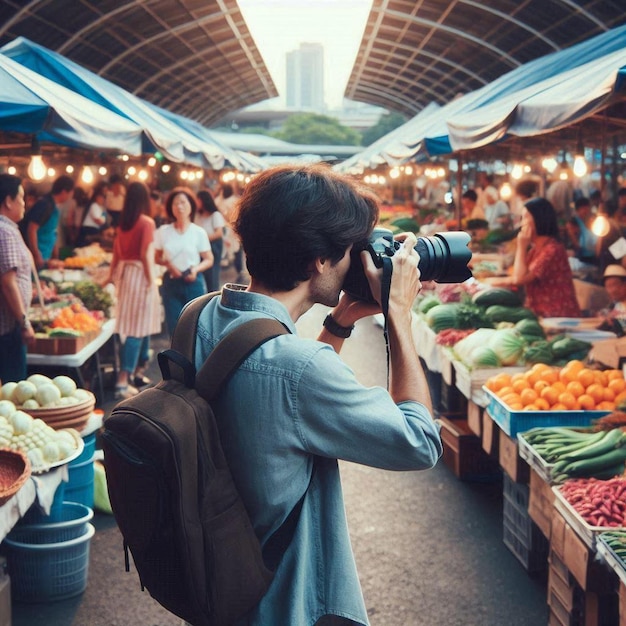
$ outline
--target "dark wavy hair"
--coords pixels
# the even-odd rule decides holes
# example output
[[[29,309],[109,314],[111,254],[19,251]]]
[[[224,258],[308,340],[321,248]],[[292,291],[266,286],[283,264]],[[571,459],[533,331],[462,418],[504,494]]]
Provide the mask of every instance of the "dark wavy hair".
[[[208,212],[206,213],[212,214],[218,211],[218,209],[216,205],[213,197],[210,192],[205,190],[202,190],[197,193],[198,205],[198,210]]]
[[[126,193],[124,204],[120,218],[119,226],[122,231],[128,231],[134,226],[142,214],[149,214],[150,205],[149,202],[149,190],[146,184],[142,182],[133,182],[128,185]]]
[[[0,205],[2,205],[8,196],[13,200],[18,196],[19,188],[22,184],[22,179],[17,176],[9,174],[0,174]]]
[[[341,259],[350,245],[366,240],[378,218],[378,201],[374,194],[348,177],[334,172],[326,166],[316,164],[303,166],[279,166],[260,173],[249,183],[240,199],[234,227],[241,240],[246,256],[248,270],[252,276],[270,289],[288,291],[310,278],[312,265],[317,258],[328,259],[333,265]]]
[[[190,218],[193,223],[197,209],[197,201],[195,195],[192,190],[187,187],[175,187],[170,193],[167,198],[165,206],[166,212],[169,218],[172,222],[175,221],[175,217],[173,213],[173,201],[175,196],[181,193],[187,197],[191,206],[191,214]]]
[[[524,206],[531,214],[535,223],[536,234],[540,236],[547,236],[559,240],[559,231],[556,212],[552,204],[545,198],[538,197],[533,198],[526,202]]]

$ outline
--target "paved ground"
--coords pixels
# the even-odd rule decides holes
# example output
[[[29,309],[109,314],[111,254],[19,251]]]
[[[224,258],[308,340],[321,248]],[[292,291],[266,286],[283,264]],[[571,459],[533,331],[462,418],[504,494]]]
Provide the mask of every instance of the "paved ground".
[[[461,483],[442,463],[430,472],[394,473],[343,463],[341,467],[347,511],[356,559],[372,626],[540,626],[547,623],[546,582],[530,578],[502,542],[502,498],[500,484]],[[121,537],[111,516],[95,514],[97,532],[92,542],[88,588],[82,596],[61,602],[36,605],[13,605],[13,626],[180,626],[180,620],[164,610],[140,589],[136,572],[124,572]],[[343,356],[365,384],[385,385],[385,360],[381,329],[369,320],[362,320],[345,346]],[[326,312],[321,306],[311,311],[299,324],[300,333],[314,337]],[[160,337],[154,348],[164,347],[167,341]]]

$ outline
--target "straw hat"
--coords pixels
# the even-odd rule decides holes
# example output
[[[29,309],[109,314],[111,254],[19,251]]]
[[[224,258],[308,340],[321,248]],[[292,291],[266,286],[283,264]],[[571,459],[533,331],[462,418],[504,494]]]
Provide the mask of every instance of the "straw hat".
[[[603,279],[611,277],[618,277],[626,280],[626,268],[620,265],[616,264],[612,264],[607,266],[605,270],[603,275]]]

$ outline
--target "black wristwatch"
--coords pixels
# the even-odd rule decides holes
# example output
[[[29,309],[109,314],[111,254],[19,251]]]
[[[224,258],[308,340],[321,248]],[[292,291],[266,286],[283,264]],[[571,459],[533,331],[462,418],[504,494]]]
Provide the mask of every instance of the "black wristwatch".
[[[344,339],[348,338],[351,334],[353,329],[354,329],[354,325],[347,327],[339,325],[334,319],[331,314],[328,314],[324,320],[323,325],[328,331],[328,332],[337,337]]]

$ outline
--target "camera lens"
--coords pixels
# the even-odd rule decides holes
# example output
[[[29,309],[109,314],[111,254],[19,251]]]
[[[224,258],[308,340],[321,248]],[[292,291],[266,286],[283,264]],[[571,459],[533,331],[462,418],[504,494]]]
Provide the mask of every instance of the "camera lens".
[[[419,237],[414,248],[420,256],[419,266],[420,274],[420,280],[425,281],[433,280],[440,283],[461,283],[472,276],[471,270],[467,266],[471,258],[472,254],[468,247],[470,239],[469,234],[463,231],[452,231],[454,232],[438,233],[429,237]]]

